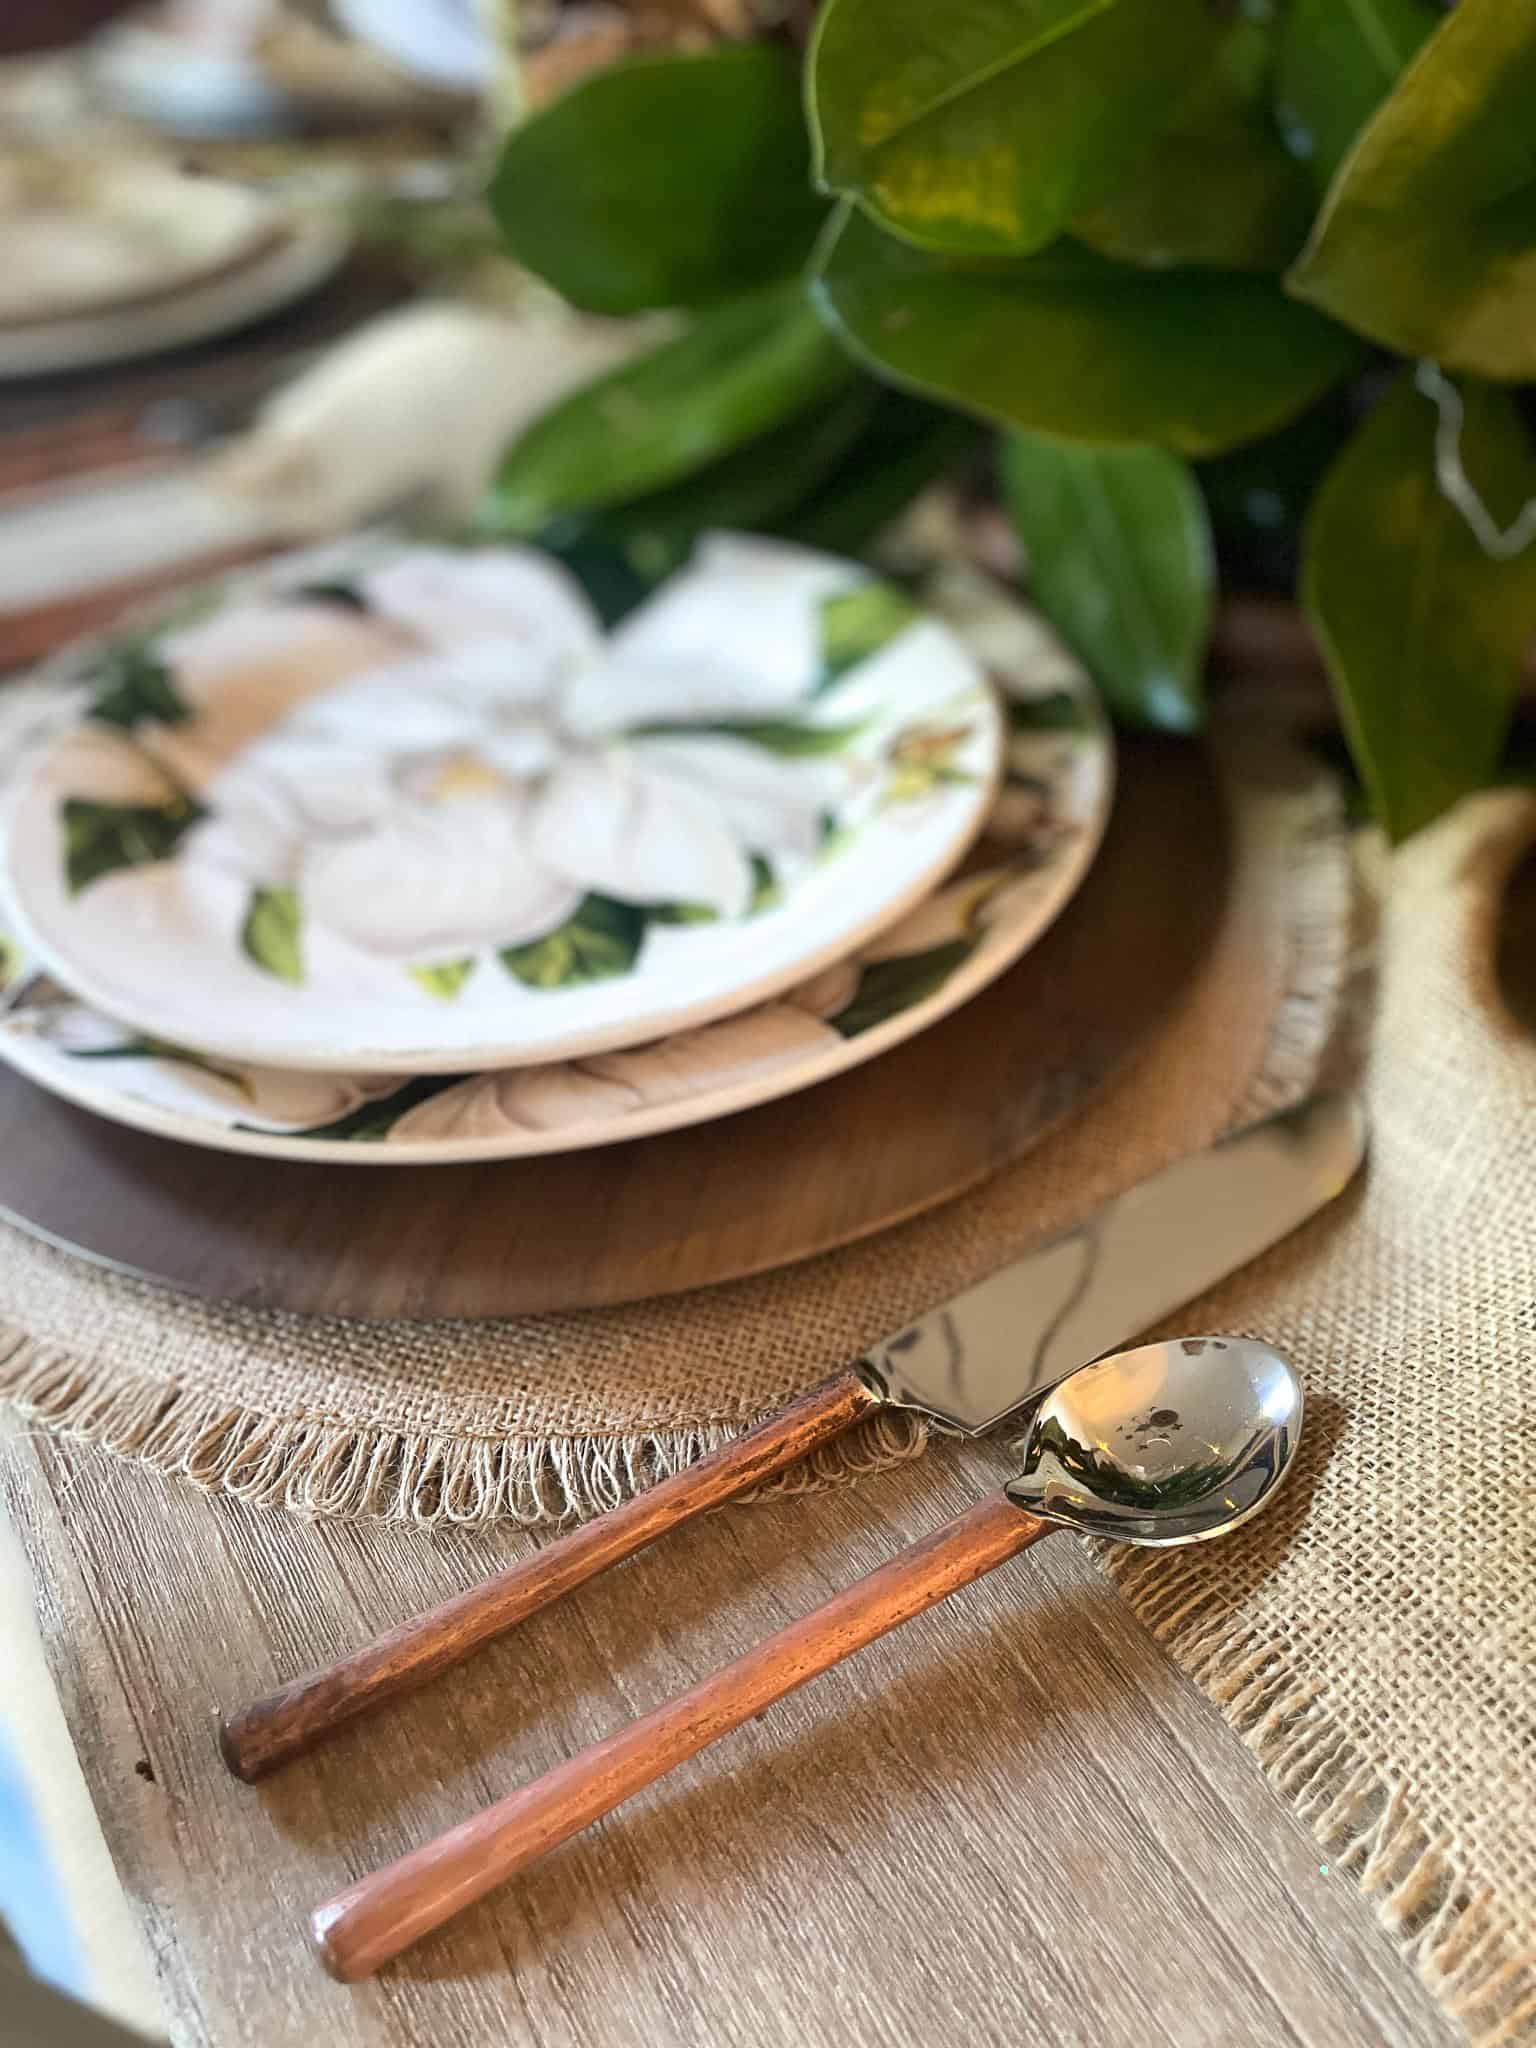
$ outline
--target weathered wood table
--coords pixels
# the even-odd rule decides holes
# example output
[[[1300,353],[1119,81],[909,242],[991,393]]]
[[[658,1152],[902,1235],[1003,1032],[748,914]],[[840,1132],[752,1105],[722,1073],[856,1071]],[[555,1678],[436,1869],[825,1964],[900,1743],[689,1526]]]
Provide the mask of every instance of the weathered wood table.
[[[1004,1568],[739,1731],[370,1982],[344,1989],[322,1975],[303,1938],[311,1904],[681,1687],[937,1524],[1006,1472],[1005,1452],[948,1446],[859,1488],[719,1513],[633,1561],[419,1695],[253,1790],[225,1775],[212,1737],[215,1708],[258,1692],[525,1551],[533,1539],[512,1531],[429,1535],[374,1525],[318,1526],[209,1499],[139,1468],[12,1427],[0,1447],[5,1501],[31,1558],[54,1673],[120,1876],[149,1939],[177,2048],[308,2048],[564,2048],[807,2048],[1036,2040],[1058,2048],[1366,2048],[1458,2038],[1390,1948],[1350,1879],[1331,1874],[1236,1737],[1135,1622],[1083,1550],[1063,1539]]]

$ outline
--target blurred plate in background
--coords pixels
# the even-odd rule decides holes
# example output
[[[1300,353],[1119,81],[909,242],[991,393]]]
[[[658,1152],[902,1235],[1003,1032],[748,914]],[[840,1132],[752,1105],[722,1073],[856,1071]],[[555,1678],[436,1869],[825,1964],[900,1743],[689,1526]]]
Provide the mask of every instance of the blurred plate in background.
[[[26,322],[0,323],[0,379],[18,379],[112,364],[203,341],[262,319],[317,289],[335,273],[349,252],[350,233],[341,223],[324,217],[292,217],[248,254],[209,277],[92,312]]]

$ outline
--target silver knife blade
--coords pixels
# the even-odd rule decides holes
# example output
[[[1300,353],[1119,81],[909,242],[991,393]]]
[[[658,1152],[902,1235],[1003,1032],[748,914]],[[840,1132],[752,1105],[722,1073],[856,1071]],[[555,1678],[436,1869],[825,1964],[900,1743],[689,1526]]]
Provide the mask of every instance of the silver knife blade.
[[[888,1405],[915,1410],[968,1435],[990,1430],[1078,1367],[1133,1338],[1276,1243],[1345,1189],[1365,1155],[1366,1119],[1357,1097],[1335,1092],[1242,1130],[1134,1186],[1073,1229],[1037,1247],[884,1341],[860,1362],[859,1371]]]

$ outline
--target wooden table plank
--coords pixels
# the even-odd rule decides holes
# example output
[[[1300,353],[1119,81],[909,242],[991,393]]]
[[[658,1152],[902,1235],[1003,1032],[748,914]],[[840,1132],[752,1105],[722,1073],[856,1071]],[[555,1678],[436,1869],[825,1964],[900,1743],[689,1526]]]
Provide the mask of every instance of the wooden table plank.
[[[739,1732],[371,1982],[342,1989],[311,1962],[300,1930],[314,1900],[696,1677],[966,1503],[1006,1467],[1001,1453],[951,1447],[861,1488],[719,1514],[629,1565],[447,1679],[254,1791],[228,1779],[214,1754],[214,1708],[290,1673],[529,1547],[516,1531],[424,1535],[372,1525],[316,1526],[215,1501],[94,1451],[11,1430],[2,1455],[6,1496],[33,1562],[54,1669],[117,1864],[157,1959],[177,2047],[327,2043],[327,2048],[578,2048],[809,2048],[1031,2038],[1068,2048],[1246,2043],[1253,2048],[1438,2048],[1459,2038],[1390,1949],[1349,1880],[1322,1873],[1316,1846],[1265,1785],[1247,1751],[1148,1638],[1079,1548],[1060,1539],[1017,1561]]]

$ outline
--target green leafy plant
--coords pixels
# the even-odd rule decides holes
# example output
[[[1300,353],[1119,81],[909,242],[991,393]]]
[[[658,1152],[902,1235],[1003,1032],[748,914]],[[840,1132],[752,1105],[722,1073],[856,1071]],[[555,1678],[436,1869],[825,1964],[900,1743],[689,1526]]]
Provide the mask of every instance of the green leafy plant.
[[[525,120],[507,137],[490,195],[512,253],[583,308],[612,314],[676,308],[682,331],[538,420],[506,454],[487,527],[611,547],[642,584],[670,571],[706,525],[741,523],[855,551],[926,485],[958,464],[991,481],[1022,544],[1034,595],[1127,720],[1183,731],[1197,725],[1219,575],[1280,569],[1309,615],[1371,806],[1394,838],[1413,832],[1500,769],[1536,630],[1536,447],[1522,390],[1536,364],[1536,0],[944,0],[821,0],[809,37],[620,62]]]

